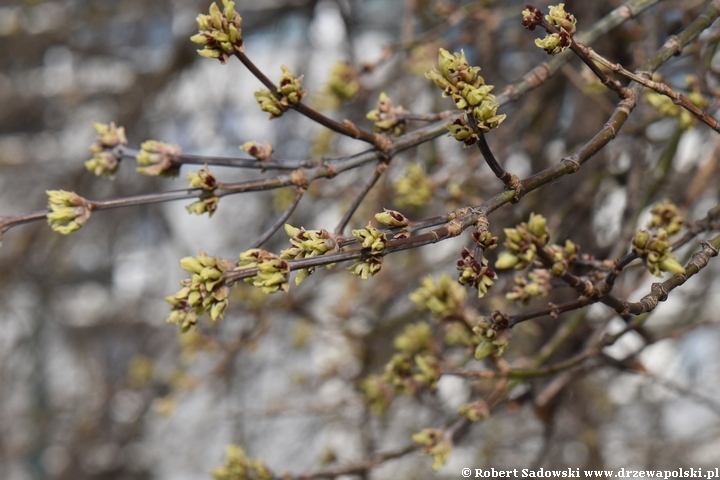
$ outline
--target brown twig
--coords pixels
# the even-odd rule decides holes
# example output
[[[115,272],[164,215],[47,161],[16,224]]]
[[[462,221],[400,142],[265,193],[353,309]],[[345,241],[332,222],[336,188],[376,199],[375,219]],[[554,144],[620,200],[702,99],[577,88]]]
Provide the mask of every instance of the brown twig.
[[[331,119],[302,103],[297,103],[289,107],[314,121],[340,134],[369,143],[382,150],[386,150],[391,142],[385,137],[359,128],[348,122],[341,123]],[[267,87],[273,95],[278,96],[277,87],[245,54],[244,52],[236,50],[235,55],[251,73]]]
[[[284,211],[280,217],[254,242],[250,248],[259,248],[278,230],[282,227],[292,214],[306,190],[298,186],[296,190],[294,198],[288,207]]]
[[[379,162],[373,174],[368,180],[361,191],[356,197],[351,204],[336,227],[334,232],[336,236],[342,235],[343,231],[362,202],[367,194],[377,182],[383,173],[387,168],[387,162]]]

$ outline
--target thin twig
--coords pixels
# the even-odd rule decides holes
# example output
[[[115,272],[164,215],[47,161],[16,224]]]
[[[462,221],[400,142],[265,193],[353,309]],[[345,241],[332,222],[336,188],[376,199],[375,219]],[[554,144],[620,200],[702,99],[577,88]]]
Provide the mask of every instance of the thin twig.
[[[297,188],[293,200],[278,219],[254,242],[250,248],[260,248],[276,231],[282,227],[295,210],[305,191],[303,188]]]
[[[390,142],[387,138],[359,128],[347,121],[342,123],[335,121],[302,103],[299,103],[289,106],[303,115],[320,124],[336,132],[371,144],[384,151]],[[276,85],[242,52],[236,50],[235,55],[251,73],[267,87],[273,95],[278,96]]]
[[[666,84],[653,81],[650,73],[639,71],[639,74],[628,71],[619,64],[613,63],[597,53],[591,48],[580,45],[579,48],[585,51],[586,55],[614,72],[618,73],[640,84],[672,99],[675,104],[685,109],[716,132],[720,132],[720,123],[707,113],[695,105],[683,95],[676,92]]]
[[[367,194],[377,182],[383,173],[387,168],[387,162],[380,162],[377,166],[371,177],[370,177],[361,191],[356,197],[341,219],[334,231],[335,235],[341,235],[355,212],[362,202]]]

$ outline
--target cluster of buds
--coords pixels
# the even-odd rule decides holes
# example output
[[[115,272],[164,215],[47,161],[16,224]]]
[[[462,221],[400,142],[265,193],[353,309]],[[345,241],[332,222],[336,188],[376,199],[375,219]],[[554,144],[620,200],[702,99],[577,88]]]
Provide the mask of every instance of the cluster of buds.
[[[526,267],[532,263],[535,258],[537,248],[545,246],[549,237],[549,233],[546,227],[547,220],[542,216],[531,213],[529,220],[518,225],[514,228],[508,228],[504,229],[506,236],[504,244],[507,250],[503,251],[499,256],[495,264],[496,269],[506,269],[510,268],[521,269]]]
[[[356,70],[349,62],[342,61],[334,64],[331,70],[330,76],[328,80],[327,89],[329,93],[339,101],[344,101],[354,98],[359,92],[361,87],[360,78]]]
[[[677,118],[679,127],[683,130],[687,130],[695,126],[697,122],[697,118],[687,110],[678,105],[669,97],[653,91],[646,93],[644,100],[650,104],[662,115],[668,117]],[[700,90],[700,84],[696,77],[688,74],[686,81],[691,91],[685,96],[692,104],[702,110],[706,109],[709,104],[708,100],[704,98]],[[658,81],[662,78],[659,75],[652,80]]]
[[[561,52],[571,45],[571,37],[576,33],[576,20],[573,15],[565,11],[563,2],[555,6],[549,6],[549,14],[545,16],[545,20],[553,27],[557,28],[557,32],[548,33],[543,39],[535,39],[535,45],[544,50],[549,54],[553,55]],[[542,23],[542,12],[533,6],[529,4],[526,9],[522,11],[523,19],[522,24],[529,30],[534,30],[535,26]]]
[[[286,66],[281,66],[282,74],[276,93],[271,92],[265,89],[260,89],[254,93],[255,98],[261,110],[270,113],[272,119],[280,117],[290,106],[298,104],[305,96],[307,90],[301,89],[301,83],[304,76],[295,77]]]
[[[421,385],[433,390],[437,388],[438,382],[442,374],[440,367],[440,361],[434,355],[428,354],[418,354],[413,357],[416,367],[415,372],[413,375],[413,380]]]
[[[492,250],[496,249],[498,242],[498,237],[494,237],[490,231],[485,228],[479,229],[478,228],[471,236],[474,242],[481,248],[485,251]]]
[[[290,268],[287,262],[271,252],[259,249],[251,249],[243,252],[239,255],[240,265],[234,270],[239,271],[249,268],[258,268],[258,274],[245,279],[245,282],[261,289],[266,293],[274,293],[281,290],[286,292],[289,288],[288,275]]]
[[[441,429],[425,429],[412,435],[412,440],[417,443],[424,446],[421,453],[431,455],[433,460],[432,469],[435,471],[439,470],[449,459],[452,449],[452,439]]]
[[[429,324],[425,322],[408,325],[404,328],[402,333],[395,337],[393,344],[396,349],[405,354],[412,355],[422,351],[429,350],[431,346],[433,338],[432,330]]]
[[[204,313],[209,313],[213,321],[223,317],[228,303],[229,288],[224,282],[226,273],[234,269],[234,264],[229,260],[208,256],[202,249],[197,257],[184,257],[180,262],[181,268],[192,274],[190,278],[181,280],[182,289],[174,295],[166,297],[166,301],[172,305],[172,312],[166,321],[179,325],[182,332],[186,332],[197,324],[198,316]]]
[[[468,147],[476,143],[479,138],[477,133],[468,123],[466,117],[460,117],[455,119],[452,123],[447,124],[446,127],[449,133],[448,135],[463,143],[463,147]]]
[[[527,278],[521,276],[517,276],[513,279],[515,284],[510,291],[506,295],[507,300],[516,300],[524,305],[529,301],[531,297],[543,297],[547,295],[552,288],[552,277],[549,271],[545,269],[536,269],[528,274]]]
[[[685,274],[685,270],[672,253],[672,248],[670,244],[667,240],[669,234],[662,228],[653,234],[643,229],[638,231],[635,235],[632,241],[632,251],[645,260],[646,266],[651,273],[656,276],[662,277],[662,271]]]
[[[178,156],[183,153],[179,146],[165,143],[153,140],[150,140],[142,143],[140,152],[136,155],[137,166],[136,171],[144,175],[151,176],[164,176],[176,174],[179,167],[175,162]]]
[[[461,316],[466,303],[466,291],[447,274],[443,274],[437,283],[429,276],[425,277],[421,282],[422,286],[413,292],[408,298],[419,306],[431,312],[434,317],[441,319],[456,316]]]
[[[568,239],[565,242],[564,246],[554,244],[550,246],[554,262],[551,269],[552,274],[559,277],[565,273],[571,264],[575,262],[579,257],[580,247],[576,244]]]
[[[197,200],[185,207],[188,212],[196,215],[200,215],[207,212],[210,218],[216,210],[219,203],[219,197],[213,193],[219,184],[207,165],[196,172],[192,172],[188,173],[187,178],[190,182],[190,188],[201,189],[202,191]]]
[[[374,123],[374,131],[395,136],[401,135],[405,131],[406,121],[400,114],[405,111],[401,106],[395,107],[391,99],[383,92],[380,95],[376,105],[376,109],[370,111],[366,116],[367,119]]]
[[[508,346],[512,335],[512,330],[507,327],[507,317],[499,311],[494,311],[490,320],[486,317],[479,317],[477,324],[472,331],[479,337],[480,341],[475,350],[475,359],[480,360],[493,353],[498,356],[502,355]]]
[[[370,375],[363,380],[360,384],[360,389],[363,393],[365,403],[375,412],[379,414],[385,413],[388,409],[394,397],[393,389],[391,385],[384,381],[380,375]]]
[[[407,218],[401,213],[393,210],[385,209],[384,207],[383,212],[375,214],[375,219],[380,223],[390,228],[403,228],[407,226],[409,222]]]
[[[290,238],[291,247],[281,251],[281,258],[290,260],[314,257],[319,256],[336,249],[337,244],[333,236],[326,230],[306,230],[303,228],[296,228],[289,224],[285,224],[285,232]],[[297,286],[314,271],[315,267],[299,269],[295,282]]]
[[[375,219],[380,223],[392,229],[399,229],[401,230],[393,235],[393,239],[407,238],[411,235],[407,228],[409,222],[407,218],[401,213],[393,210],[389,210],[384,208],[383,212],[375,214]]]
[[[433,355],[427,352],[412,355],[405,353],[396,353],[385,366],[385,371],[381,380],[392,387],[394,393],[412,396],[424,387],[433,390],[437,388],[437,383],[441,375],[440,364],[439,360]]]
[[[123,127],[117,127],[113,122],[109,125],[96,122],[92,125],[98,134],[95,139],[94,143],[90,146],[90,150],[93,154],[92,158],[84,163],[87,170],[98,176],[112,177],[116,172],[119,166],[120,156],[112,150],[119,146],[126,145],[127,141]]]
[[[416,395],[418,388],[418,384],[412,380],[413,361],[411,356],[403,353],[398,353],[393,355],[390,360],[385,366],[384,373],[381,378],[382,381],[391,387],[394,394],[401,394],[409,396]]]
[[[61,234],[67,235],[81,228],[91,216],[91,208],[87,200],[73,192],[61,190],[50,190],[45,192],[48,196],[48,208],[50,211],[47,215],[48,223],[53,230]]]
[[[495,100],[494,95],[490,94],[494,87],[484,83],[484,79],[478,75],[481,67],[471,67],[467,62],[464,52],[451,54],[444,49],[440,49],[438,58],[439,70],[434,67],[431,71],[426,73],[426,77],[432,80],[443,92],[443,97],[451,97],[457,108],[473,116],[479,130],[486,132],[500,125],[507,115],[496,115],[499,105]],[[452,136],[468,145],[474,143],[471,137],[465,137],[465,130],[454,132],[461,125],[451,124],[447,127]]]
[[[468,329],[466,324],[459,322],[449,322],[445,325],[446,331],[444,340],[446,345],[451,346],[461,346],[465,347],[476,346],[478,342],[477,337],[470,331]]]
[[[489,419],[490,412],[490,408],[487,402],[480,400],[464,405],[458,410],[459,414],[466,417],[472,422],[483,421]]]
[[[352,234],[364,249],[369,249],[369,255],[361,258],[357,259],[353,265],[346,269],[364,280],[366,280],[380,271],[383,258],[382,255],[388,241],[386,235],[369,224],[366,228],[356,230],[352,230]]]
[[[260,161],[267,161],[271,159],[273,151],[273,148],[269,142],[265,142],[263,145],[258,142],[251,141],[243,144],[240,148],[242,149],[250,155]]]
[[[394,184],[395,196],[396,194],[395,203],[399,206],[404,206],[421,207],[427,204],[433,196],[433,187],[430,179],[424,169],[415,163],[410,163],[404,175],[397,180]]]
[[[217,187],[218,183],[214,175],[210,172],[209,167],[206,165],[197,172],[189,172],[186,179],[190,181],[190,188],[199,188],[205,191],[213,192]]]
[[[261,480],[271,480],[274,476],[260,459],[250,459],[245,452],[243,448],[238,445],[228,445],[226,448],[226,459],[225,464],[212,470],[211,475],[216,480],[240,480],[244,479]]]
[[[494,270],[488,266],[488,262],[485,257],[481,257],[479,262],[476,260],[473,252],[465,247],[461,255],[462,259],[457,262],[457,268],[460,272],[458,282],[462,285],[467,285],[478,290],[478,298],[482,298],[494,284],[494,280],[498,278]]]
[[[242,19],[239,14],[235,11],[234,2],[226,0],[222,0],[223,8],[222,12],[215,2],[210,6],[209,15],[200,15],[196,17],[199,33],[190,37],[191,41],[205,48],[197,51],[201,56],[218,59],[223,63],[227,62],[228,57],[238,51],[243,52],[243,43],[241,29]]]
[[[684,224],[684,218],[680,214],[678,208],[671,201],[666,199],[661,203],[654,205],[651,211],[652,218],[648,223],[648,228],[661,228],[665,230],[668,235],[673,235],[681,230]]]

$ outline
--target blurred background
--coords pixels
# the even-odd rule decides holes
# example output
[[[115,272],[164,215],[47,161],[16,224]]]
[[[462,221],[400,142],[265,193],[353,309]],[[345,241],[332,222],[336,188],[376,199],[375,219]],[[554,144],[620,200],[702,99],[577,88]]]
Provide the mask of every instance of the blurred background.
[[[490,384],[444,375],[435,394],[396,397],[385,414],[371,412],[358,385],[369,374],[381,372],[393,353],[393,337],[409,324],[430,318],[407,299],[425,275],[456,274],[455,264],[468,236],[387,257],[379,275],[366,282],[346,273],[343,265],[319,271],[289,293],[267,296],[245,284],[234,288],[226,319],[184,335],[165,321],[170,308],[163,298],[179,289],[179,258],[206,253],[235,260],[271,224],[292,198],[291,188],[224,197],[213,219],[186,213],[186,201],[96,212],[86,226],[70,236],[57,235],[42,221],[5,232],[0,257],[0,479],[197,479],[223,462],[225,444],[240,443],[252,458],[261,457],[273,472],[299,474],[367,460],[375,452],[403,448],[415,431],[451,422],[460,406],[493,388]],[[247,157],[238,147],[247,141],[271,142],[279,159],[336,158],[368,150],[365,144],[332,134],[292,111],[271,123],[252,97],[261,84],[233,58],[226,65],[198,56],[188,38],[196,32],[195,17],[209,8],[208,1],[2,0],[0,8],[0,215],[15,215],[45,209],[47,189],[65,189],[96,201],[186,187],[187,166],[176,179],[145,178],[125,159],[115,179],[96,178],[84,168],[97,121],[125,126],[130,147],[152,138],[181,146],[185,153]],[[458,478],[461,468],[714,468],[720,464],[720,377],[719,282],[717,260],[653,312],[644,331],[627,335],[600,359],[557,376],[521,382],[485,423],[474,424],[458,438],[449,463],[435,474],[416,451],[370,471],[365,478]],[[453,107],[423,75],[436,62],[438,47],[464,52],[497,94],[549,57],[532,43],[539,36],[520,27],[521,2],[402,0],[266,0],[235,2],[242,16],[246,53],[271,79],[279,78],[281,64],[304,76],[308,103],[332,117],[372,128],[365,117],[382,91],[411,112],[430,113]],[[598,259],[617,258],[628,251],[633,232],[647,221],[649,205],[669,197],[690,221],[701,218],[719,202],[718,137],[705,125],[683,128],[642,101],[619,137],[576,173],[502,208],[489,218],[495,235],[536,212],[547,216],[554,238],[572,240]],[[521,179],[559,161],[599,132],[615,107],[616,98],[602,89],[576,58],[545,84],[501,109],[509,118],[488,136],[494,154]],[[351,221],[350,228],[362,227],[383,207],[399,209],[414,221],[478,203],[503,190],[476,151],[444,136],[397,155]],[[665,1],[655,5],[592,45],[595,50],[632,71],[704,10],[707,1]],[[511,363],[532,357],[571,318],[577,330],[550,361],[560,361],[581,350],[593,331],[618,331],[625,323],[610,310],[600,306],[518,325],[507,358]],[[367,166],[313,184],[288,223],[331,232],[374,168]],[[678,91],[701,90],[714,113],[720,63],[716,50],[720,32],[716,26],[660,71]],[[331,68],[342,60],[355,66],[358,92],[342,103],[328,91]],[[619,1],[567,1],[581,32],[619,5]],[[467,301],[481,312],[522,310],[502,297],[513,285],[512,274],[502,274],[490,299]],[[635,301],[648,292],[652,278],[640,267],[621,276],[615,293]],[[418,166],[432,194],[418,201],[397,190],[410,165]],[[221,181],[239,181],[273,174],[218,167],[212,169]],[[282,230],[265,247],[276,252],[288,245]],[[558,289],[549,300],[573,299],[573,291]],[[677,255],[686,259],[698,246],[693,241]]]

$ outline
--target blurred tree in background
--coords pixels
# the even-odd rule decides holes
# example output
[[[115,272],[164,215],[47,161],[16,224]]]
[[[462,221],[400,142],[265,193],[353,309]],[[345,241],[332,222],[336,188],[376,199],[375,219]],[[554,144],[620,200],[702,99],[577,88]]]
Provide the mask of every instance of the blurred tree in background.
[[[717,1],[568,1],[563,7],[489,1],[236,1],[235,9],[198,0],[6,1],[0,4],[0,233],[0,476],[4,479],[176,479],[219,478],[397,478],[458,478],[462,468],[663,469],[716,466],[720,462],[718,293],[719,197],[717,101],[720,67]]]

